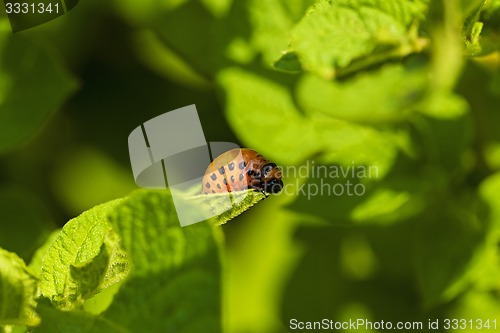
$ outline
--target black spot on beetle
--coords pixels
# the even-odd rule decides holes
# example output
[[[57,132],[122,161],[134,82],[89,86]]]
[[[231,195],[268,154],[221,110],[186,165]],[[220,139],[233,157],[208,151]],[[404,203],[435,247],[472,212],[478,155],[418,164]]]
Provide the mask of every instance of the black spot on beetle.
[[[239,181],[242,181],[244,177],[243,173],[242,175],[241,173],[239,176]]]
[[[206,182],[208,183],[205,184],[206,188],[210,188],[210,183]]]
[[[224,185],[227,185],[227,180],[225,177],[223,180]]]
[[[235,180],[234,175],[231,175],[230,179],[233,184]]]
[[[215,181],[217,178],[216,174],[214,173],[210,176],[213,181]]]
[[[219,189],[221,189],[221,187],[219,183],[217,185],[218,190]]]
[[[233,162],[229,164],[228,167],[230,171],[234,170],[234,163]]]
[[[246,165],[245,161],[242,161],[239,165],[239,169],[242,170],[246,167]]]
[[[221,175],[223,175],[225,172],[225,170],[223,166],[218,169],[218,170]]]
[[[212,193],[216,193],[216,191],[214,190],[212,190]]]

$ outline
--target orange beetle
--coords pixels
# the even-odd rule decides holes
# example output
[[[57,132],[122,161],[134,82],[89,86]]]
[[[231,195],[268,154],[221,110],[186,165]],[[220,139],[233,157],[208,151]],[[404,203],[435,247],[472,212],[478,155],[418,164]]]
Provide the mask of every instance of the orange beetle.
[[[260,154],[253,150],[246,148],[240,149],[232,149],[220,155],[208,166],[203,179],[203,183],[202,193],[208,194],[213,193],[219,193],[239,191],[247,189],[253,189],[261,192],[266,195],[270,193],[277,193],[281,191],[283,187],[281,172],[275,163],[271,163]]]

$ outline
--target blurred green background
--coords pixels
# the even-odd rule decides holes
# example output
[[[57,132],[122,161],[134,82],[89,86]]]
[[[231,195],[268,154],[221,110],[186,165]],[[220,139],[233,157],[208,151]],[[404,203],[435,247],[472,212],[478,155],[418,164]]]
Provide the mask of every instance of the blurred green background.
[[[254,149],[283,167],[299,167],[313,161],[319,166],[377,166],[379,177],[359,179],[284,176],[294,190],[269,198],[222,227],[225,237],[222,307],[224,332],[236,333],[287,332],[289,320],[345,320],[361,318],[390,321],[423,321],[437,318],[500,319],[500,1],[320,0],[123,0],[109,1],[83,0],[64,16],[35,28],[12,34],[6,16],[0,17],[0,247],[16,253],[27,262],[52,232],[84,211],[109,200],[125,196],[135,189],[127,148],[127,135],[142,122],[165,112],[191,104],[197,105],[207,141],[228,141]],[[300,185],[345,183],[348,179],[367,188],[364,196],[307,195],[297,190]]]

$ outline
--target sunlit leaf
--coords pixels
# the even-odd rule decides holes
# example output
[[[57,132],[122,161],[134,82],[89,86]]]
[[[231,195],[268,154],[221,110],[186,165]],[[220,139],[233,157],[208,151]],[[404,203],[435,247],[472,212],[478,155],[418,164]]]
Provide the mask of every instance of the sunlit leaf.
[[[320,74],[324,77],[333,77],[336,68],[346,67],[355,59],[375,53],[377,48],[383,45],[392,48],[397,48],[411,43],[409,31],[412,21],[422,18],[423,10],[425,10],[424,1],[415,1],[393,0],[381,2],[366,0],[348,1],[341,0],[335,1],[321,0],[316,2],[299,24],[293,29],[292,44],[292,50],[297,53],[305,68]]]
[[[321,113],[335,118],[362,123],[380,124],[401,121],[408,117],[411,111],[410,107],[415,104],[423,97],[426,86],[426,74],[424,70],[407,70],[399,65],[385,66],[376,73],[361,74],[352,79],[342,83],[323,80],[316,76],[312,75],[305,76],[300,82],[297,89],[297,97],[300,104],[306,111]]]
[[[62,281],[54,286],[50,283],[45,289],[54,301],[50,304],[42,302],[38,308],[44,319],[36,332],[55,332],[64,327],[66,332],[134,332],[139,330],[177,332],[220,331],[220,269],[218,248],[221,235],[210,223],[202,223],[182,228],[179,223],[169,191],[137,191],[125,199],[108,203],[94,208],[68,223],[61,233],[61,241],[54,241],[54,249],[62,252],[64,261],[51,259],[50,250],[44,263],[44,274],[48,277],[51,269],[54,277],[68,281],[61,288]],[[98,287],[104,287],[125,274],[124,265],[130,266],[130,272],[115,295],[109,307],[99,314],[83,311],[82,307],[62,312],[62,306],[74,305],[75,298],[93,294]],[[68,294],[65,288],[68,282],[77,287],[72,289],[76,294]],[[57,266],[46,266],[45,261],[57,263]],[[118,246],[116,235],[120,240],[120,249],[109,245]],[[126,252],[126,259],[121,253],[121,247]],[[109,234],[109,227],[117,233]],[[109,235],[113,236],[111,241],[106,239]]]
[[[252,190],[212,194],[208,195],[204,194],[197,195],[190,197],[191,201],[200,206],[205,208],[209,213],[213,214],[213,218],[218,226],[226,223],[232,219],[238,216],[262,200],[266,198],[264,194],[256,191],[252,189]],[[227,203],[228,197],[231,203],[231,207],[228,207]]]
[[[67,223],[45,253],[42,262],[41,282],[40,287],[42,296],[49,298],[60,309],[71,309],[81,307],[84,301],[118,280],[122,279],[126,276],[128,265],[123,252],[117,244],[110,225],[107,219],[111,211],[119,204],[119,200],[93,208]]]

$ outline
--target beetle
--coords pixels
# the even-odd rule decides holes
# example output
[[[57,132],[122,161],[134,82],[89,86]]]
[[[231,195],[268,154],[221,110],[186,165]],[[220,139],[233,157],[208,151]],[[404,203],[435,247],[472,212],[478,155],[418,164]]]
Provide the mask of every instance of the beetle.
[[[202,182],[202,193],[207,194],[240,191],[248,189],[253,189],[266,195],[280,192],[283,187],[281,171],[276,164],[271,162],[263,156],[252,149],[246,148],[237,148],[228,151],[218,156],[206,169]]]

